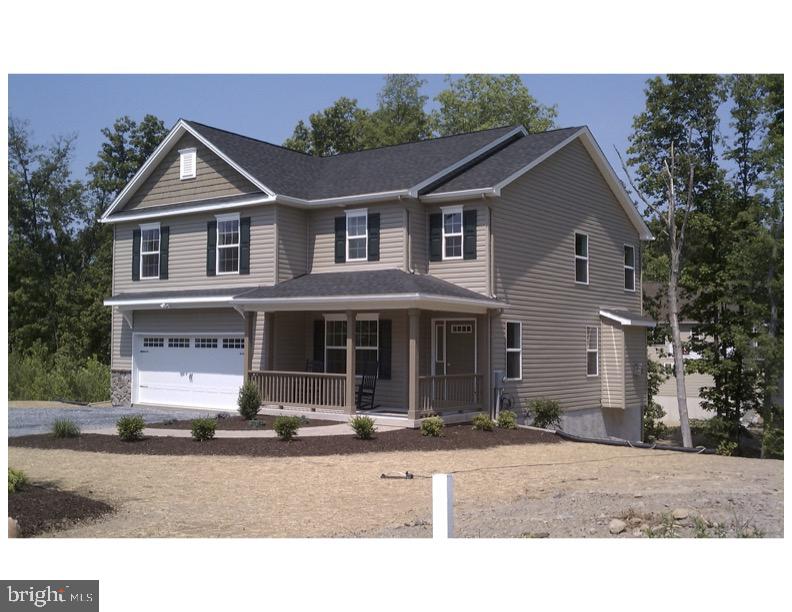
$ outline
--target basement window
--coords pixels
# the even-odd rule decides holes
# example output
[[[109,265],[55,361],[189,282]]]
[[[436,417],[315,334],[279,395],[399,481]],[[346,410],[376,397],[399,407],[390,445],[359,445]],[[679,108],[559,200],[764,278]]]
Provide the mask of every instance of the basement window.
[[[196,177],[196,160],[197,152],[195,148],[190,148],[186,149],[179,150],[180,158],[180,180],[192,179]]]

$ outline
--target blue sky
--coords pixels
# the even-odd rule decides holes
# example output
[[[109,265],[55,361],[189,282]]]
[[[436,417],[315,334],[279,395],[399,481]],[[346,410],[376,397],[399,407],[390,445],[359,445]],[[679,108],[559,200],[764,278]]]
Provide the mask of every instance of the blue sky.
[[[383,81],[382,75],[9,75],[9,111],[12,116],[29,121],[36,142],[44,142],[54,135],[77,134],[76,151],[73,167],[76,177],[82,177],[86,166],[94,160],[102,140],[100,129],[111,125],[116,118],[125,114],[137,120],[147,113],[156,114],[170,127],[180,116],[279,144],[288,137],[297,121],[329,105],[340,96],[356,97],[361,106],[373,108]],[[558,104],[558,126],[588,125],[616,170],[621,173],[613,148],[626,149],[633,117],[643,109],[645,83],[649,75],[523,75],[523,80],[535,97],[544,104]],[[423,91],[432,99],[444,86],[444,75],[423,75],[428,82]]]

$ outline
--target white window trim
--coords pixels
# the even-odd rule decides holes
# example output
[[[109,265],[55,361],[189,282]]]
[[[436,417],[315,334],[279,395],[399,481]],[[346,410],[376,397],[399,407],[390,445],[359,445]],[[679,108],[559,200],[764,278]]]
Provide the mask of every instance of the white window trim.
[[[586,344],[586,367],[587,377],[590,378],[599,376],[599,327],[595,326],[586,326],[586,336],[585,340]],[[596,353],[596,374],[588,374],[588,353]],[[589,331],[590,329],[596,331],[596,337],[597,341],[596,345],[596,349],[590,349],[588,343]]]
[[[504,380],[509,381],[518,381],[522,380],[523,366],[523,350],[522,327],[522,321],[508,320],[506,322],[506,336],[505,340],[506,352],[506,366],[504,369]],[[519,377],[515,378],[508,378],[508,354],[511,352],[519,352]],[[518,336],[519,340],[519,348],[508,348],[508,328],[509,324],[517,324],[519,328]]]
[[[464,256],[464,225],[463,206],[457,205],[458,206],[441,207],[441,216],[442,238],[441,252],[443,261],[461,260]],[[459,256],[446,256],[446,237],[455,237],[460,236],[460,245],[461,247]],[[445,215],[460,214],[460,232],[446,233],[445,226]]]
[[[636,292],[636,273],[637,251],[634,245],[625,243],[623,246],[626,248],[628,247],[632,249],[633,255],[633,266],[629,266],[624,263],[624,270],[629,270],[632,272],[633,282],[633,288],[631,289],[625,286],[623,290],[634,293]],[[623,249],[622,257],[624,257],[624,251]]]
[[[333,350],[342,350],[346,351],[346,342],[343,346],[329,345],[327,334],[327,321],[346,321],[346,315],[338,313],[331,313],[329,314],[323,314],[324,322],[324,370],[326,374],[328,365],[327,354],[328,349]],[[379,313],[356,313],[356,322],[361,321],[377,321],[377,343],[376,347],[365,347],[355,346],[355,350],[376,350],[376,361],[379,362]],[[347,329],[347,334],[350,332]]]
[[[221,214],[215,216],[217,222],[216,227],[216,234],[215,238],[216,246],[216,268],[215,272],[217,276],[230,275],[240,275],[241,251],[241,230],[240,213],[236,213]],[[221,249],[231,249],[235,245],[220,245],[219,235],[220,223],[227,221],[236,221],[239,223],[238,232],[238,241],[236,245],[237,251],[237,271],[231,271],[221,272],[219,265],[220,259],[219,254]]]
[[[154,223],[140,224],[139,227],[140,233],[139,276],[140,280],[155,280],[160,278],[161,252],[161,236],[160,225],[159,221]],[[143,246],[144,242],[143,237],[143,232],[146,231],[154,230],[156,229],[158,233],[158,241],[157,239],[158,249],[155,251],[144,251]],[[157,274],[153,276],[144,276],[143,271],[144,270],[143,263],[144,255],[152,255],[157,254]]]
[[[589,263],[590,259],[590,239],[588,234],[583,232],[574,232],[573,237],[573,246],[575,257],[574,276],[575,274],[575,283],[582,285],[589,285],[590,279],[590,267]],[[586,280],[585,282],[577,280],[577,259],[581,259],[586,261]],[[576,244],[578,235],[586,237],[586,256],[577,255]]]
[[[368,214],[367,209],[345,210],[346,220],[345,233],[346,245],[345,262],[359,262],[368,260],[368,224],[367,220]],[[356,217],[365,217],[365,234],[350,237],[349,230],[349,219]],[[365,249],[365,254],[363,257],[355,258],[351,258],[349,249],[350,239],[364,239]]]
[[[180,158],[180,180],[195,179],[197,174],[197,148],[187,148],[179,150]],[[184,162],[188,155],[192,157],[192,173],[189,174],[185,173],[185,166]]]

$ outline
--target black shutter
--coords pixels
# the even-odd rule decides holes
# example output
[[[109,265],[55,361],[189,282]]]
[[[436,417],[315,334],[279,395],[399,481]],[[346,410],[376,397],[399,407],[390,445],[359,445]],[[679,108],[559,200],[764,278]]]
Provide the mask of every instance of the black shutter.
[[[430,261],[442,261],[442,214],[440,213],[429,215],[429,257]]]
[[[132,281],[140,281],[140,259],[141,237],[141,233],[140,229],[135,229],[132,234],[133,238],[132,255]]]
[[[323,319],[318,320],[314,320],[314,328],[313,332],[314,337],[313,344],[313,360],[319,362],[324,363],[324,339],[325,323]]]
[[[160,250],[159,273],[159,278],[162,280],[168,279],[169,242],[169,226],[160,227]]]
[[[344,263],[346,259],[346,216],[335,217],[335,263]]]
[[[467,210],[463,212],[463,256],[465,260],[477,259],[476,249],[477,215],[477,210]]]
[[[380,213],[375,213],[373,214],[368,214],[367,226],[368,232],[368,261],[379,261],[380,239]]]
[[[250,273],[250,227],[251,217],[244,217],[240,219],[240,252],[239,273],[246,275]]]
[[[379,320],[379,378],[386,380],[391,380],[391,357],[392,337],[391,328],[392,330],[391,320]]]
[[[217,220],[212,220],[207,223],[207,245],[206,270],[207,276],[216,276],[216,251],[217,229]]]

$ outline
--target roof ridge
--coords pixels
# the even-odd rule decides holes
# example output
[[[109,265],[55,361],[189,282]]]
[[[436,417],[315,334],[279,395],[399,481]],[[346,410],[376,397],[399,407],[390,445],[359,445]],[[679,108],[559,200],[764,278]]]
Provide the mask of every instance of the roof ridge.
[[[273,143],[260,139],[221,128],[216,127],[193,120],[183,119],[185,122],[228,134],[270,146],[302,155],[311,158],[320,158],[315,156],[308,153]]]

